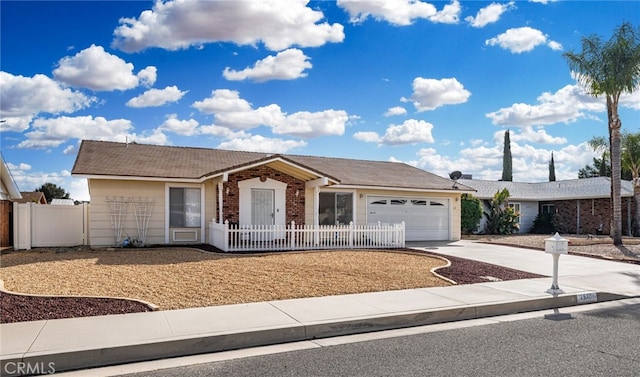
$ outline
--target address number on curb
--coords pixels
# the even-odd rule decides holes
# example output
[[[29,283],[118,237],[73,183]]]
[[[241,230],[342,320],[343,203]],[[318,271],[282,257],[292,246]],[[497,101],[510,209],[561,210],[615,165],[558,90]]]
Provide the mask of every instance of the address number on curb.
[[[589,292],[585,293],[577,294],[577,302],[580,303],[589,303],[596,302],[597,300],[597,293],[595,292]]]

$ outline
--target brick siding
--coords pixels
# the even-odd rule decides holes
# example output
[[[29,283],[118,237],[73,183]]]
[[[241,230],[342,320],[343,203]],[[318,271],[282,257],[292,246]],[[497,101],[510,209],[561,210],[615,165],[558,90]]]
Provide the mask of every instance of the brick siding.
[[[539,204],[554,204],[556,211],[556,220],[560,227],[561,232],[572,234],[595,234],[600,224],[603,224],[603,230],[602,234],[609,235],[611,230],[611,221],[612,203],[610,198],[603,198],[599,199],[580,199],[578,208],[578,200],[570,200],[547,202],[542,202]],[[622,234],[627,235],[629,231],[628,224],[628,207],[629,203],[633,203],[632,198],[622,198]],[[577,229],[578,209],[579,211],[580,229]],[[632,207],[632,212],[631,216],[633,216],[633,204]]]
[[[249,179],[258,178],[265,179],[269,178],[287,184],[286,194],[286,213],[285,220],[288,225],[292,220],[299,224],[304,224],[305,192],[305,182],[288,175],[284,173],[266,166],[257,167],[229,175],[228,182],[223,183],[223,192],[226,192],[228,186],[229,194],[225,194],[223,206],[223,218],[228,220],[232,223],[239,223],[239,193],[238,182]],[[298,196],[295,195],[297,190]]]

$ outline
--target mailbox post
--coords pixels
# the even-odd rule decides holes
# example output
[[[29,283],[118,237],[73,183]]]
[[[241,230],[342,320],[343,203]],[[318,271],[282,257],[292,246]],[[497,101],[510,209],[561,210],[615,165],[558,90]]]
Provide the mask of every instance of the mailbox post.
[[[553,237],[545,239],[545,252],[551,254],[553,258],[553,274],[552,287],[545,292],[555,295],[562,294],[565,292],[559,288],[558,283],[558,266],[559,258],[561,254],[568,254],[568,240],[563,238],[556,232],[556,233]]]

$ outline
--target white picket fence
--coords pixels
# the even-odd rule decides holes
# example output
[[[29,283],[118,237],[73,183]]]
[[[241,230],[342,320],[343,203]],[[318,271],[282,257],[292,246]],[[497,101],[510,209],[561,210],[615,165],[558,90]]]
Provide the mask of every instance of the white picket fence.
[[[253,251],[251,252],[268,251],[326,249],[405,248],[405,224],[387,224],[355,225],[351,223],[347,225],[322,225],[315,227],[311,225],[296,225],[294,221],[287,225],[266,225],[262,226],[230,224],[227,220],[224,224],[213,222],[209,224],[210,235],[209,240],[212,245],[225,252]]]

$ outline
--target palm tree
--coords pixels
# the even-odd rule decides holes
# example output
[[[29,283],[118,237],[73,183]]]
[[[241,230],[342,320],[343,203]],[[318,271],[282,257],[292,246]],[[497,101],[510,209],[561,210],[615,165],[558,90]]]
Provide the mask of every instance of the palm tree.
[[[634,236],[640,236],[640,132],[636,133],[622,132],[621,147],[622,148],[621,159],[622,166],[626,169],[631,171],[632,175],[632,180],[634,191],[634,199],[635,209],[634,220],[635,218],[633,233]]]
[[[612,177],[611,181],[612,209],[612,233],[614,245],[622,245],[621,161],[621,131],[622,123],[619,117],[618,110],[619,97],[623,93],[631,93],[640,87],[640,28],[636,31],[630,23],[625,22],[615,30],[613,35],[609,41],[605,42],[597,34],[582,38],[582,53],[568,52],[562,55],[567,59],[570,69],[577,73],[577,81],[586,88],[592,96],[597,97],[604,94],[606,97]]]

